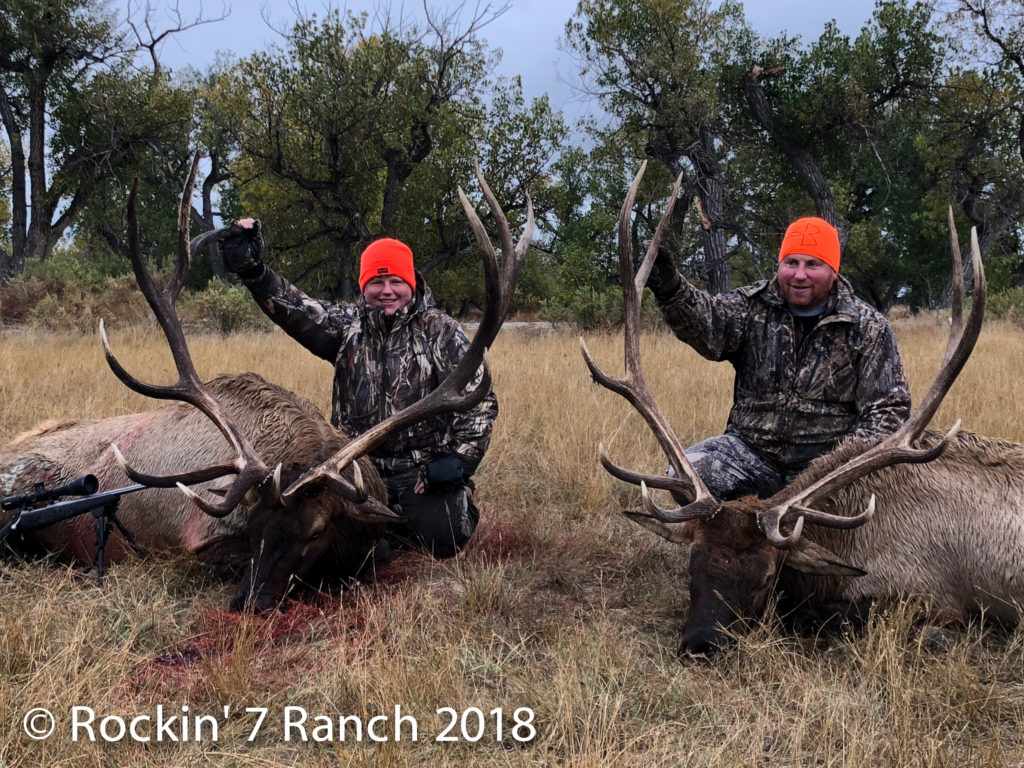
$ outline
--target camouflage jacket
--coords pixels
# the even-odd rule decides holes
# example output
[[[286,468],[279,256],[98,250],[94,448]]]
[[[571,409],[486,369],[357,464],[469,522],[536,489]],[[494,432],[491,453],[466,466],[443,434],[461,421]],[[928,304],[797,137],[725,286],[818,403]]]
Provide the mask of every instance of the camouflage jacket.
[[[805,333],[791,314],[773,279],[713,297],[684,281],[674,293],[656,302],[675,335],[710,360],[731,362],[735,370],[734,397],[726,431],[737,436],[786,476],[800,470],[812,459],[829,451],[845,435],[874,439],[897,430],[909,415],[910,393],[891,327],[882,315],[854,296],[850,283],[839,276],[822,317]]]
[[[244,281],[265,314],[312,353],[332,363],[335,368],[332,403],[332,423],[351,434],[358,435],[431,392],[458,363],[470,343],[458,323],[434,305],[421,275],[417,272],[417,286],[410,304],[387,317],[380,307],[367,306],[362,298],[353,304],[327,302],[311,298],[267,267],[259,277]],[[393,436],[369,455],[385,478],[408,473],[434,458],[448,454],[458,454],[466,479],[472,475],[487,449],[498,406],[493,391],[479,405],[467,411],[445,414],[420,422]],[[470,385],[478,383],[482,369]]]

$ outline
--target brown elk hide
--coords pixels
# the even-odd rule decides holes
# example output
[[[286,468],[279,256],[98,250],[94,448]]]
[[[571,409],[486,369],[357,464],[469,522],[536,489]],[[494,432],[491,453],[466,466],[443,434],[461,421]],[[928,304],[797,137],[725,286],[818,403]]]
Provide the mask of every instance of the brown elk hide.
[[[855,482],[820,504],[825,511],[848,515],[858,511],[872,494],[876,494],[878,510],[870,524],[848,531],[808,525],[803,535],[847,562],[868,572],[862,578],[850,579],[804,574],[785,568],[780,584],[785,589],[823,602],[839,597],[851,601],[914,597],[924,600],[934,620],[971,618],[984,608],[988,615],[1011,623],[1019,618],[1019,606],[1024,604],[1024,445],[961,431],[938,459],[923,465],[907,464],[886,468]],[[809,482],[863,448],[852,443],[815,462],[793,486]],[[936,440],[940,434],[927,431],[924,441]]]
[[[131,484],[115,461],[110,445],[115,442],[129,460],[142,471],[177,472],[230,458],[231,450],[213,423],[197,409],[184,403],[170,403],[156,410],[103,419],[46,423],[21,435],[0,451],[0,493],[6,495],[30,490],[34,482],[43,482],[49,487],[89,472],[97,476],[101,492]],[[269,465],[283,464],[286,482],[337,451],[348,438],[329,424],[313,403],[253,374],[236,374],[216,378],[208,385],[251,438],[254,445]],[[175,488],[147,489],[122,497],[117,514],[143,550],[182,548],[196,554],[204,565],[221,574],[241,568],[250,556],[246,532],[247,509],[240,507],[222,519],[205,514]],[[96,552],[92,516],[82,515],[31,534],[42,548],[83,564],[91,562]],[[363,459],[364,472],[371,496],[386,500],[386,492],[374,469]],[[115,560],[124,554],[126,544],[117,533],[108,544],[107,557]],[[217,487],[230,481],[230,477],[197,486],[215,494]],[[327,499],[340,509],[345,501]]]

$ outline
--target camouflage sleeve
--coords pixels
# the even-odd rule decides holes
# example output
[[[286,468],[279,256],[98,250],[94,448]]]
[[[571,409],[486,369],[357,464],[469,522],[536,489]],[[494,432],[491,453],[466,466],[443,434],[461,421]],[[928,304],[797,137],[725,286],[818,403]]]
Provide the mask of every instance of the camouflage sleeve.
[[[666,322],[678,338],[690,345],[705,358],[716,361],[727,359],[743,344],[749,316],[747,297],[738,291],[713,296],[695,287],[685,279],[681,279],[679,287],[667,297],[656,298],[656,302]]]
[[[849,431],[852,437],[874,441],[897,430],[909,416],[911,401],[909,389],[900,355],[891,329],[885,322],[873,326],[871,333],[866,336],[863,343],[856,395],[856,405],[858,417]]]
[[[471,477],[476,470],[488,447],[494,422],[498,412],[497,398],[492,390],[478,405],[469,410],[450,414],[450,428],[455,441],[455,453],[459,456],[465,478]],[[439,314],[441,325],[435,337],[437,341],[433,349],[438,381],[443,380],[457,365],[469,346],[469,340],[456,321],[444,314]],[[483,375],[482,366],[466,389],[471,389],[479,383]]]
[[[276,324],[315,355],[333,363],[342,342],[344,330],[351,321],[354,312],[352,305],[336,304],[311,298],[291,283],[275,273],[266,266],[260,275],[243,281],[264,313]]]

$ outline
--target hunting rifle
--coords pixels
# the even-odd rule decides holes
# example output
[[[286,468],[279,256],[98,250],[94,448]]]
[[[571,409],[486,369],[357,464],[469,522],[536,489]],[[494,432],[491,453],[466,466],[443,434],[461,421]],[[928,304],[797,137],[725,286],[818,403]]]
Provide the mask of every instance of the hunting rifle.
[[[102,584],[104,572],[104,551],[106,542],[113,527],[117,528],[133,548],[137,550],[134,538],[117,517],[116,510],[121,496],[141,490],[147,486],[137,484],[96,494],[99,486],[96,476],[86,474],[56,488],[46,489],[43,483],[36,483],[33,491],[4,497],[0,503],[4,511],[17,510],[13,518],[0,529],[0,559],[10,552],[6,542],[10,535],[39,529],[90,512],[96,520],[95,525],[97,550],[95,559],[98,579]],[[60,501],[62,496],[80,496],[84,498]]]

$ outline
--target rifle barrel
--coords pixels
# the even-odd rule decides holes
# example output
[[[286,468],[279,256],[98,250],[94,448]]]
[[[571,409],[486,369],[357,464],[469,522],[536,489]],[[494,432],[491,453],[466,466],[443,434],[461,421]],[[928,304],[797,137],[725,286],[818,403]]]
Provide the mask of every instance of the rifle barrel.
[[[17,520],[12,527],[11,531],[29,531],[44,527],[107,505],[117,500],[124,495],[145,489],[147,486],[137,484],[96,494],[78,499],[69,500],[55,503],[36,509],[24,510],[18,515]]]

